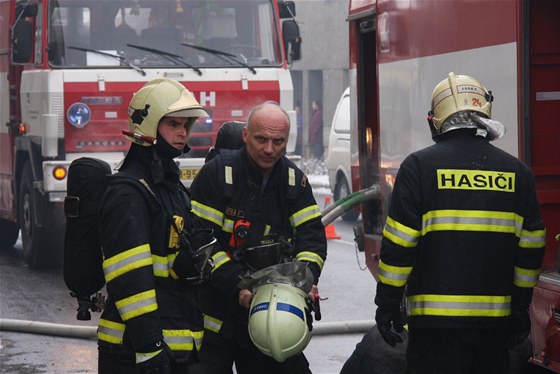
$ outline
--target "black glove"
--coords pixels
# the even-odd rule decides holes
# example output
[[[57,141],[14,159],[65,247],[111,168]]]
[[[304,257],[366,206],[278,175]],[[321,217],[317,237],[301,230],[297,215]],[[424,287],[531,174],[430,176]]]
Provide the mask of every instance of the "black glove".
[[[528,309],[524,310],[512,310],[512,313],[510,317],[510,324],[508,340],[508,348],[511,349],[518,345],[522,344],[526,340],[530,333],[531,328],[531,324],[530,317]]]
[[[212,265],[209,259],[212,253],[213,247],[217,242],[213,235],[213,230],[209,229],[194,230],[187,239],[182,231],[181,238],[181,247],[175,259],[171,269],[171,276],[175,279],[180,279],[187,280],[194,284],[201,283],[209,278]]]
[[[162,340],[155,343],[148,345],[137,352],[137,355],[149,354],[153,352],[161,351],[153,357],[137,364],[137,371],[141,374],[171,374],[171,364],[174,360],[173,353],[167,344]]]
[[[395,333],[402,333],[404,324],[402,320],[401,312],[399,308],[393,310],[389,310],[378,308],[376,314],[375,318],[377,325],[378,330],[386,343],[393,347],[398,343],[402,343],[403,341],[402,337]],[[394,330],[395,332],[391,331]]]

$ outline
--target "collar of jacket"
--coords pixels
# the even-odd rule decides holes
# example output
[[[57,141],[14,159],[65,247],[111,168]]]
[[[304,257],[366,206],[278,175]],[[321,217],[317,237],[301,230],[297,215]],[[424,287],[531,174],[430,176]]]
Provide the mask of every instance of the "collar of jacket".
[[[262,186],[263,180],[263,176],[259,168],[249,156],[245,148],[243,148],[240,153],[241,163],[247,177],[248,183],[253,184],[256,188]],[[283,166],[285,163],[284,156],[282,156],[276,163],[269,177],[267,184],[267,190],[270,186],[274,186],[278,184],[282,175]]]

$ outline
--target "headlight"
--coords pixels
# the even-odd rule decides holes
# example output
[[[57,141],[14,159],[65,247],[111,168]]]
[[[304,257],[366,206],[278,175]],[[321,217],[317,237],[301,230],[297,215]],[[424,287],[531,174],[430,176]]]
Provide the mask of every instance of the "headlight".
[[[91,113],[90,109],[86,104],[79,102],[72,104],[69,108],[67,112],[67,118],[71,125],[75,126],[77,128],[81,128],[85,126],[89,122],[91,117]]]

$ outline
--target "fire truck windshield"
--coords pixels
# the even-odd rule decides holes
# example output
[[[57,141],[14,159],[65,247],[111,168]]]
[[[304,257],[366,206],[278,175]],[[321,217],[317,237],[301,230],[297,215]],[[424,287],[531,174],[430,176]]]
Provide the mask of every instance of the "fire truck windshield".
[[[50,2],[49,13],[48,47],[49,63],[54,68],[78,68],[91,67],[100,68],[131,67],[148,68],[152,67],[231,68],[277,67],[282,64],[280,40],[272,2],[268,0],[215,0],[211,1],[167,0],[148,1],[138,0],[117,1],[93,0],[59,0]],[[116,59],[110,55],[121,56]]]

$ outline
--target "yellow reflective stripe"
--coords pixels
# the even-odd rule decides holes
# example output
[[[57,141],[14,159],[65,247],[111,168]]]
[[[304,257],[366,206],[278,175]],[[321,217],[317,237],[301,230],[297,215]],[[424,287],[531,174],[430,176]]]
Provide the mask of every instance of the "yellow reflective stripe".
[[[220,330],[222,326],[223,322],[223,321],[220,320],[211,316],[205,314],[204,317],[204,328],[217,334]]]
[[[415,247],[417,243],[420,236],[420,231],[414,229],[404,225],[395,220],[388,216],[386,222],[383,232],[383,236],[394,243],[403,247],[410,248]]]
[[[409,276],[412,271],[413,267],[400,267],[389,265],[384,262],[380,260],[378,269],[378,273],[379,279],[381,283],[397,287],[403,287],[406,283]]]
[[[291,186],[295,186],[296,182],[296,172],[294,168],[290,167],[288,169],[288,184]]]
[[[152,265],[152,258],[149,244],[144,244],[128,250],[106,259],[103,262],[103,269],[106,282],[108,282],[126,273],[138,268]]]
[[[208,221],[214,223],[219,226],[222,226],[222,222],[224,217],[223,213],[209,206],[203,204],[195,200],[192,200],[192,212],[199,217]]]
[[[124,335],[125,327],[124,323],[119,323],[100,318],[99,323],[97,334],[99,340],[107,342],[114,344],[122,344]]]
[[[516,266],[514,269],[514,280],[513,282],[515,286],[523,288],[531,288],[535,287],[538,281],[539,276],[540,272],[540,269],[529,269],[521,268]]]
[[[523,248],[544,248],[545,242],[546,230],[538,230],[532,231],[526,230],[522,230],[519,243],[519,246]]]
[[[143,292],[139,293],[123,299],[116,301],[115,304],[124,322],[132,318],[157,310],[156,291],[153,289]]]
[[[142,363],[151,359],[163,351],[162,349],[156,351],[147,353],[142,353],[136,352],[135,354],[136,360],[136,364]]]
[[[295,259],[299,261],[303,261],[316,263],[319,267],[321,269],[322,269],[324,265],[324,261],[322,257],[321,257],[316,253],[308,251],[303,251],[296,254]]]
[[[176,253],[174,254],[170,254],[166,256],[160,256],[152,254],[154,276],[163,277],[169,277],[169,270],[173,262],[176,257]]]
[[[222,226],[222,230],[227,233],[233,233],[234,221],[230,219],[225,218],[227,219],[224,219],[224,222]]]
[[[488,232],[511,233],[519,237],[520,235],[523,222],[523,218],[513,212],[491,211],[471,210],[437,210],[428,212],[423,215],[422,236],[433,231],[477,231]]]
[[[321,217],[321,213],[319,208],[317,204],[311,205],[294,213],[290,218],[290,220],[292,227],[297,227],[302,224],[314,218]]]
[[[213,267],[211,271],[212,272],[213,272],[225,263],[231,260],[227,253],[223,251],[219,251],[212,255]]]
[[[167,345],[174,351],[192,351],[195,346],[197,351],[199,351],[202,345],[203,331],[193,331],[188,329],[178,330],[168,330],[164,329],[163,332],[164,339]]]
[[[271,226],[270,225],[266,225],[265,228],[263,236],[267,236],[269,235],[271,230]]]
[[[510,315],[510,308],[511,296],[492,296],[470,295],[451,295],[421,294],[407,297],[407,306],[409,315],[414,316],[425,315],[440,316],[463,317],[505,317]]]

